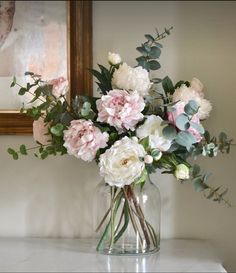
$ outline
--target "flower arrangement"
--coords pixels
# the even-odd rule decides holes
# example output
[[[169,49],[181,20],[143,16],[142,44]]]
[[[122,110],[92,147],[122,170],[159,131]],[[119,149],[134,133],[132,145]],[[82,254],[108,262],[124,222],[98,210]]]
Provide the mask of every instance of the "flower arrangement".
[[[163,174],[172,174],[179,181],[191,180],[197,192],[203,192],[205,197],[217,202],[223,202],[230,207],[230,203],[225,197],[227,190],[220,187],[212,187],[207,182],[209,173],[202,173],[199,166],[188,161],[189,158],[194,158],[198,156],[213,157],[220,153],[229,153],[232,142],[225,133],[221,132],[218,137],[212,137],[203,125],[204,121],[209,115],[212,109],[212,105],[205,97],[203,84],[196,78],[189,80],[182,80],[174,84],[168,76],[162,79],[158,78],[151,78],[149,72],[158,70],[160,66],[159,59],[162,48],[160,41],[170,34],[171,27],[160,34],[157,30],[155,37],[149,34],[145,35],[146,41],[140,46],[136,48],[140,55],[136,58],[137,66],[131,67],[121,59],[120,55],[115,53],[108,53],[108,67],[99,64],[99,70],[89,69],[97,80],[97,82],[101,97],[78,96],[73,99],[71,105],[66,98],[66,93],[68,89],[68,83],[66,79],[62,78],[46,81],[32,72],[24,73],[29,79],[26,86],[20,86],[14,77],[11,86],[19,85],[19,95],[32,94],[31,106],[27,108],[23,107],[21,111],[34,119],[33,128],[33,135],[38,145],[35,156],[44,159],[50,155],[59,155],[69,154],[88,162],[94,160],[98,163],[100,174],[104,179],[105,183],[114,189],[111,196],[115,209],[108,209],[115,213],[122,197],[127,201],[124,206],[129,206],[129,196],[132,196],[132,189],[139,186],[141,191],[148,175],[161,168]],[[155,237],[154,231],[145,221],[140,223],[146,240]],[[9,147],[8,152],[16,159],[21,155],[26,155],[31,148],[27,149],[25,145],[20,145],[19,152]],[[116,234],[113,228],[113,241],[118,240],[124,230],[118,230]],[[135,213],[142,216],[140,208],[134,207]],[[132,220],[132,210],[128,210],[127,216]],[[145,224],[150,235],[145,234]]]

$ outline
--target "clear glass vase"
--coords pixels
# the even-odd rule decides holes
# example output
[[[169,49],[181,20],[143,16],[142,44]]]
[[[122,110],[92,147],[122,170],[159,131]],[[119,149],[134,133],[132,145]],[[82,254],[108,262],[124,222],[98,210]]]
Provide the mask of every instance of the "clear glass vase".
[[[94,201],[94,227],[96,231],[97,251],[104,254],[125,255],[129,255],[150,253],[158,251],[160,247],[160,216],[161,202],[159,189],[151,181],[149,176],[142,188],[141,185],[130,185],[123,188],[113,187],[109,186],[102,180],[97,187]]]

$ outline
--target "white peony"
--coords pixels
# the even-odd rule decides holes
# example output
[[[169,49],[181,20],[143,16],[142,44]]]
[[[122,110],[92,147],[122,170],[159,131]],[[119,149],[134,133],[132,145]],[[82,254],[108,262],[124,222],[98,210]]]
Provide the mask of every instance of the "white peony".
[[[116,65],[121,63],[122,62],[121,58],[119,54],[109,52],[108,55],[108,62],[112,65]]]
[[[176,178],[179,180],[179,179],[182,180],[189,179],[189,168],[184,164],[180,164],[176,166],[175,174],[174,172]]]
[[[146,153],[142,145],[138,144],[136,141],[125,136],[125,137],[120,140],[116,141],[113,146],[105,151],[105,153],[100,156],[100,160],[99,165],[100,169],[100,173],[104,178],[106,183],[107,183],[111,186],[124,187],[125,185],[129,185],[133,182],[140,177],[145,167],[145,163],[139,159],[145,157]]]
[[[204,99],[204,93],[202,92],[203,86],[201,82],[197,79],[193,78],[191,82],[190,81],[191,85],[192,86],[188,87],[184,84],[181,85],[181,87],[177,88],[174,93],[173,96],[173,100],[174,102],[178,101],[182,101],[186,103],[187,103],[191,100],[192,100],[196,101],[199,106],[198,115],[200,119],[200,120],[204,119],[208,117],[211,110],[212,110],[212,106],[210,102],[208,100]]]
[[[149,136],[149,146],[153,149],[158,149],[161,151],[167,151],[170,147],[172,142],[164,137],[162,133],[163,128],[167,125],[161,125],[162,121],[163,121],[161,117],[153,115],[149,115],[151,116],[148,116],[143,125],[139,126],[136,131],[136,134],[139,139],[142,139],[148,136]]]
[[[112,84],[114,88],[123,89],[129,91],[134,91],[136,90],[139,94],[143,96],[148,95],[149,90],[151,86],[151,82],[150,81],[148,72],[140,66],[133,68],[129,66],[125,63],[124,63],[114,72],[112,80]]]

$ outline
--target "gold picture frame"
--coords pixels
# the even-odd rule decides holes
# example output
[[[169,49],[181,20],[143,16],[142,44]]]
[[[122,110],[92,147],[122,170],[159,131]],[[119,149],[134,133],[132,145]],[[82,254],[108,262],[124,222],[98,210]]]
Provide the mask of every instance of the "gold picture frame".
[[[68,19],[68,55],[69,69],[68,73],[70,85],[70,92],[69,94],[70,100],[78,94],[88,95],[92,95],[92,77],[88,70],[88,68],[92,67],[92,1],[67,1]],[[0,135],[32,135],[32,124],[33,120],[25,115],[15,111],[9,111],[5,110],[0,112]]]

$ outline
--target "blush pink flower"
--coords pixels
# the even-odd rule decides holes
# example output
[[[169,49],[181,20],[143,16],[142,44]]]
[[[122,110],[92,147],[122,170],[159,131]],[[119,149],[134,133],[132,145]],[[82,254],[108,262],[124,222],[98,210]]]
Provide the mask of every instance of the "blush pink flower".
[[[180,101],[174,105],[175,111],[169,112],[168,113],[168,119],[172,124],[176,125],[176,120],[178,117],[180,115],[184,113],[184,108],[186,104],[186,103]],[[202,136],[196,129],[191,126],[186,130],[189,132],[195,137],[196,141],[196,142],[200,142],[202,140]],[[198,114],[195,114],[192,118],[191,120],[193,123],[200,124],[200,120]]]
[[[49,132],[49,124],[45,123],[43,118],[41,116],[39,119],[34,121],[33,124],[33,138],[37,141],[43,145],[45,145],[49,144],[50,140],[52,139],[50,134],[48,134]]]
[[[98,150],[107,146],[107,143],[109,136],[106,132],[102,133],[99,128],[95,127],[92,121],[88,120],[81,119],[79,120],[75,120],[71,121],[69,129],[64,131],[64,141],[65,141],[64,145],[67,149],[68,154],[73,155],[78,158],[80,158],[85,161],[92,161],[95,157]]]
[[[107,95],[102,95],[101,99],[97,100],[98,118],[97,120],[101,122],[105,122],[113,126],[117,129],[119,133],[129,129],[133,131],[135,130],[135,126],[138,122],[142,120],[144,116],[141,112],[142,112],[145,106],[144,100],[142,96],[136,91],[129,93],[125,90],[114,89],[110,91]]]
[[[60,98],[63,94],[64,96],[68,90],[68,81],[63,77],[58,77],[60,78],[53,79],[49,81],[48,80],[48,84],[53,85],[52,93],[56,98]]]

